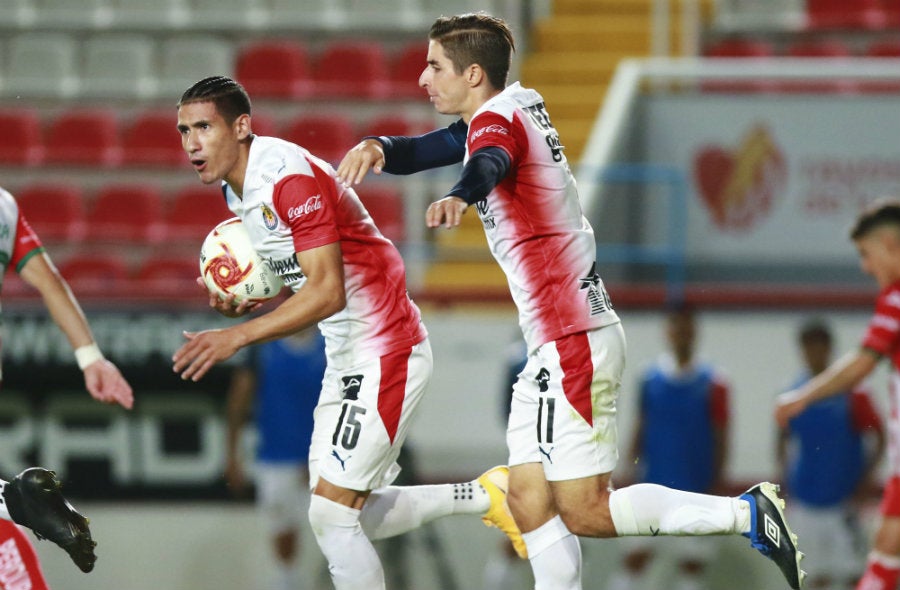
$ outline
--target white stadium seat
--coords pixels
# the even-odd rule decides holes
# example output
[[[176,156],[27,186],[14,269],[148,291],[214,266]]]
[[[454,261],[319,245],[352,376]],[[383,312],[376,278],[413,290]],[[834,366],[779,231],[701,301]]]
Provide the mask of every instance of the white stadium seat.
[[[59,33],[25,33],[12,38],[9,42],[7,48],[9,59],[4,81],[3,91],[6,96],[17,96],[49,98],[68,98],[77,95],[79,84],[77,69],[78,43],[70,36]]]
[[[104,28],[110,26],[112,19],[112,10],[109,4],[109,0],[35,0],[36,10],[36,23],[42,26],[51,25],[57,27],[86,28]]]
[[[155,43],[149,37],[117,34],[118,35],[94,35],[86,40],[83,47],[84,65],[82,76],[82,96],[94,98],[148,98],[154,95],[156,82],[154,64]]]
[[[159,29],[189,29],[193,24],[189,19],[190,11],[189,0],[112,0],[114,25]]]
[[[162,58],[159,79],[158,93],[159,97],[174,103],[187,88],[195,82],[210,75],[224,75],[234,77],[234,44],[220,38],[209,36],[188,36],[181,38],[173,38],[165,40],[161,43]]]

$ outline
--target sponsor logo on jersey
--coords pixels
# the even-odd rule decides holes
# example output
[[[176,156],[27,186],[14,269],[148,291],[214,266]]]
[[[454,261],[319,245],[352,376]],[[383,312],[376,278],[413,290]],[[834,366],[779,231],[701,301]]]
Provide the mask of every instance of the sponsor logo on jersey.
[[[475,203],[476,210],[486,229],[496,229],[496,219],[491,213],[486,199],[483,199]]]
[[[872,326],[882,328],[895,333],[900,327],[900,322],[895,318],[881,314],[877,314],[872,318],[871,323]]]
[[[885,299],[885,303],[891,307],[900,308],[900,292],[894,291],[888,293]]]
[[[322,207],[321,195],[317,194],[308,198],[305,203],[289,208],[287,213],[289,222],[293,220],[313,212],[320,210]]]
[[[363,379],[363,375],[342,376],[342,395],[344,400],[358,400],[358,395],[361,387],[361,383]]]
[[[27,569],[24,563],[19,549],[14,538],[11,538],[0,544],[0,587],[10,590],[31,590],[32,584]]]
[[[586,276],[579,279],[580,283],[580,290],[587,290],[587,299],[590,309],[590,315],[595,316],[612,309],[611,301],[596,270],[596,262],[593,262],[591,267]]]
[[[495,133],[505,135],[509,135],[509,130],[505,127],[501,125],[497,124],[492,124],[485,127],[479,129],[475,131],[470,134],[469,139],[470,143],[487,133]]]
[[[548,391],[549,386],[548,385],[550,374],[546,368],[542,367],[539,371],[535,379],[538,385],[540,392],[544,392]]]
[[[278,221],[276,216],[274,212],[264,203],[263,203],[260,208],[263,220],[265,226],[269,231],[274,230],[277,226]]]

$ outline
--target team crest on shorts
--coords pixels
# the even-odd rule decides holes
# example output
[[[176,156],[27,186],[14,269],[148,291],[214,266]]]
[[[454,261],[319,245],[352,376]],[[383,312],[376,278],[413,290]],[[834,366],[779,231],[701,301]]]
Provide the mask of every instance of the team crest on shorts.
[[[265,227],[269,230],[274,230],[277,226],[278,221],[275,214],[266,204],[262,204],[260,208],[264,223]]]

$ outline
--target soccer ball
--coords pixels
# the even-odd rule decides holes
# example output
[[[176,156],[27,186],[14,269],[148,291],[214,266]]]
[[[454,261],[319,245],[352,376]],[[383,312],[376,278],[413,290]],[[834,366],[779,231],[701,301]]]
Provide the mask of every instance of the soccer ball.
[[[262,260],[252,246],[249,236],[240,219],[236,217],[223,221],[211,230],[202,245],[199,258],[201,275],[208,289],[216,293],[224,300],[227,295],[233,293],[237,303],[247,300],[254,302],[264,301],[275,297],[283,287],[283,282]]]

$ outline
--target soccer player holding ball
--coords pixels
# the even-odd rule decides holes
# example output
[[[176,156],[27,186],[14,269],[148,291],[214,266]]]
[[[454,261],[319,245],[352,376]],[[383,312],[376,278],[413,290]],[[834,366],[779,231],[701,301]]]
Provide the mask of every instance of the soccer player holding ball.
[[[624,331],[596,268],[594,231],[583,215],[561,141],[540,94],[517,83],[506,86],[514,40],[506,22],[483,13],[438,18],[430,29],[427,62],[418,81],[439,113],[460,116],[452,125],[418,137],[368,137],[346,154],[338,169],[338,178],[348,186],[359,183],[368,171],[406,174],[463,161],[458,183],[426,210],[428,227],[456,227],[465,211],[475,205],[492,253],[506,274],[530,355],[514,390],[507,433],[510,455],[509,504],[523,536],[538,589],[581,589],[581,553],[577,535],[595,537],[675,535],[745,534],[755,548],[774,560],[794,589],[803,583],[796,542],[784,518],[774,484],[758,484],[737,498],[690,493],[646,483],[612,491],[610,475],[617,461],[616,402],[625,360]]]
[[[294,293],[271,311],[225,329],[184,334],[188,341],[173,354],[174,369],[183,379],[200,380],[212,366],[246,346],[287,336],[317,323],[326,341],[326,370],[314,419],[309,465],[312,493],[308,515],[317,541],[328,562],[333,582],[338,590],[376,590],[385,586],[382,565],[370,541],[403,533],[439,516],[476,513],[514,538],[519,534],[505,504],[506,467],[493,468],[474,481],[457,484],[403,487],[389,485],[397,475],[396,460],[432,373],[432,353],[419,310],[407,295],[404,264],[396,247],[379,232],[354,191],[337,182],[331,166],[294,143],[252,134],[250,100],[242,86],[227,77],[210,77],[196,83],[183,94],[178,107],[178,126],[184,150],[203,184],[221,183],[227,205],[240,218],[257,253]],[[262,304],[246,299],[235,305],[234,293],[223,299],[209,290],[210,305],[227,316],[241,316]]]

